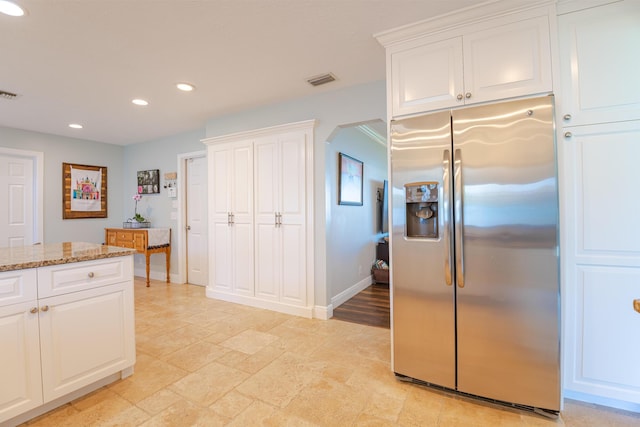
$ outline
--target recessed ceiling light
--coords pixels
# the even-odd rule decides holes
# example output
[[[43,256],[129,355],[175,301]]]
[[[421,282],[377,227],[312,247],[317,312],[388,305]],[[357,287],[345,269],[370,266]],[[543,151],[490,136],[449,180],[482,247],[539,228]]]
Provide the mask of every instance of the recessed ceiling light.
[[[77,129],[81,129],[84,127],[80,124],[73,123],[68,125],[70,128]]]
[[[141,106],[146,106],[148,105],[148,101],[141,99],[133,99],[132,102],[133,104]]]
[[[14,3],[10,1],[4,0],[0,0],[0,12],[7,15],[17,17],[23,16],[26,12],[21,7]]]
[[[193,91],[195,88],[196,87],[191,84],[182,82],[181,83],[177,83],[176,86],[179,90],[187,92]]]

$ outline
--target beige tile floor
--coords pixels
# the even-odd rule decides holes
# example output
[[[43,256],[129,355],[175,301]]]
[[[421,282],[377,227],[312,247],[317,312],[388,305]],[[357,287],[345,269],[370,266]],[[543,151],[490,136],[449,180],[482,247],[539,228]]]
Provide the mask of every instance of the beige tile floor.
[[[311,320],[205,298],[205,288],[186,285],[168,285],[153,280],[150,288],[145,287],[144,280],[135,278],[137,357],[134,375],[98,390],[29,422],[30,426],[353,426],[640,426],[640,415],[569,401],[560,417],[554,420],[480,403],[415,385],[397,381],[390,370],[390,330],[331,320]]]

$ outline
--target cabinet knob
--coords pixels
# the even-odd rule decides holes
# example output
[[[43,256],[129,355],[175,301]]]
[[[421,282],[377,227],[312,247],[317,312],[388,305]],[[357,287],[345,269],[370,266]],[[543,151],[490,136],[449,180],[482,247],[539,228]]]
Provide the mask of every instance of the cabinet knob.
[[[570,132],[565,132],[564,137],[566,138],[570,138],[572,137],[572,133]]]
[[[471,98],[472,94],[469,92],[468,91],[465,95],[465,96],[467,99]]]
[[[457,96],[457,100],[461,100],[463,99],[463,95],[462,94],[458,94]]]
[[[640,299],[635,299],[633,302],[633,306],[635,311],[640,313]]]
[[[94,276],[94,272],[89,272],[88,275],[89,278],[93,278]]]
[[[33,307],[30,309],[30,313],[34,314],[38,312],[38,308],[37,307]]]
[[[571,114],[565,114],[563,117],[564,120],[566,121],[570,121],[572,117]]]
[[[43,305],[45,306],[41,307],[41,311],[46,312],[49,310],[49,306],[47,305]]]

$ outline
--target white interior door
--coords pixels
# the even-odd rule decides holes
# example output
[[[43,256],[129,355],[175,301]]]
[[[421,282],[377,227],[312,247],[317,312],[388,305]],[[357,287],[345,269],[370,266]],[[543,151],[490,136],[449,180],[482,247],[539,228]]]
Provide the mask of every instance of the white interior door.
[[[207,178],[206,157],[195,157],[187,160],[186,164],[187,190],[186,202],[187,208],[187,223],[186,227],[187,249],[187,283],[204,286],[207,285],[208,270],[207,257],[207,206]]]
[[[13,247],[34,244],[34,190],[35,186],[34,173],[34,165],[35,161],[33,158],[0,154],[0,201],[6,208],[0,210],[0,247]]]

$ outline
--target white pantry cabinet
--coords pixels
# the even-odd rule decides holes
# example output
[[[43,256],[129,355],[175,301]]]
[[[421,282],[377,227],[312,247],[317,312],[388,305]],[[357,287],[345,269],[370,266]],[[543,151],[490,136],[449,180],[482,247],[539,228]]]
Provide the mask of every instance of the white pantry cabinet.
[[[634,300],[640,300],[640,229],[637,225],[636,213],[640,211],[640,198],[636,197],[640,176],[637,162],[640,157],[640,121],[625,122],[568,127],[564,127],[561,142],[565,157],[564,179],[566,212],[565,229],[567,245],[563,248],[564,270],[563,306],[564,316],[564,380],[565,394],[570,397],[589,400],[588,396],[572,395],[578,393],[640,404],[640,371],[637,366],[637,358],[640,353],[640,342],[637,338],[640,330],[640,312],[634,311]]]
[[[208,162],[211,180],[209,199],[210,203],[210,248],[212,256],[212,267],[210,271],[211,288],[223,292],[229,292],[240,295],[253,295],[254,290],[253,221],[253,147],[250,141],[239,141],[235,143],[227,143],[208,146]]]
[[[2,379],[0,390],[0,423],[13,418],[95,383],[111,375],[131,368],[135,362],[135,343],[133,289],[133,256],[119,257],[19,270],[0,273],[0,348],[0,372]]]
[[[558,109],[559,125],[558,145],[562,159],[560,180],[563,230],[563,359],[564,394],[568,397],[640,411],[640,371],[637,365],[640,343],[637,338],[640,328],[640,229],[637,225],[637,214],[640,210],[638,160],[640,156],[640,64],[635,55],[634,47],[640,45],[640,4],[636,1],[623,1],[590,7],[583,2],[567,2],[561,5],[563,13],[558,16],[559,47],[562,82],[561,104]]]
[[[255,199],[255,203],[256,297],[298,305],[306,305],[306,288],[299,285],[306,282],[306,200],[305,175],[306,139],[304,133],[297,132],[261,138],[255,141]]]
[[[470,104],[548,92],[552,92],[552,80],[549,17],[546,10],[541,10],[544,15],[524,18],[517,15],[466,28],[425,35],[419,38],[387,46],[388,82],[390,86],[391,116],[395,117]]]
[[[313,129],[315,121],[307,121],[202,140],[207,146],[209,172],[210,234],[210,279],[206,295],[210,297],[312,318],[313,308],[313,219]]]

